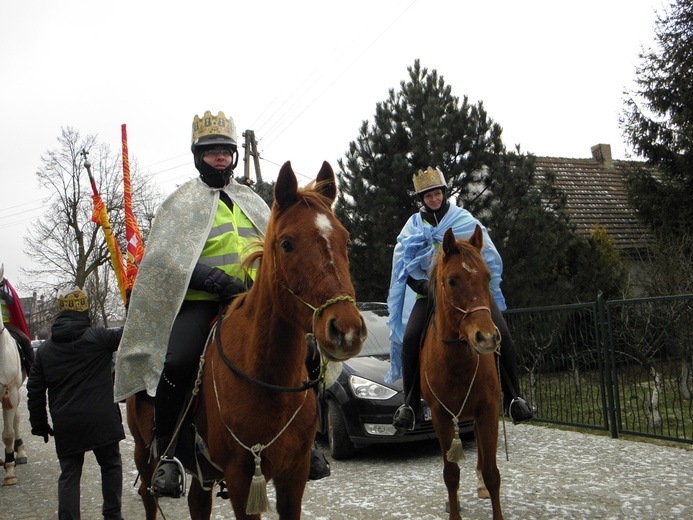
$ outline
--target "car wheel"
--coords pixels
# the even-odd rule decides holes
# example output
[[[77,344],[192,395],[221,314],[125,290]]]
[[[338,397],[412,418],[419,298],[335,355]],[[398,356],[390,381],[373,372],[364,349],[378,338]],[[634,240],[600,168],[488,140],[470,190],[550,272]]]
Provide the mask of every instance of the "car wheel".
[[[328,439],[331,457],[336,460],[350,458],[355,454],[355,448],[349,437],[346,426],[339,409],[335,402],[331,400],[328,403]]]

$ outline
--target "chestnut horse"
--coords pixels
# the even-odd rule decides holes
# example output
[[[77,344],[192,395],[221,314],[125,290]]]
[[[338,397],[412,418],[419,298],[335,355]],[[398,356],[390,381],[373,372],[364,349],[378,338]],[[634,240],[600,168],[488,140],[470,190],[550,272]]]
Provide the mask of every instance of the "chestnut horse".
[[[494,520],[502,520],[499,494],[500,488],[500,476],[496,461],[499,415],[500,387],[494,355],[500,344],[500,334],[491,317],[490,272],[481,255],[483,240],[482,230],[478,225],[468,241],[456,240],[451,228],[446,231],[439,256],[431,268],[430,285],[434,303],[434,315],[428,326],[421,356],[420,374],[422,395],[430,407],[444,462],[444,480],[448,491],[449,519],[456,520],[461,519],[458,493],[460,470],[458,463],[463,454],[458,428],[458,421],[473,419],[477,450],[478,493],[480,498],[491,498]]]
[[[348,233],[331,210],[337,193],[333,169],[325,161],[314,183],[300,190],[290,163],[286,162],[280,170],[274,191],[274,201],[262,249],[248,257],[246,264],[258,264],[256,279],[250,290],[235,299],[205,351],[198,400],[192,412],[192,420],[214,463],[221,471],[221,479],[193,478],[187,495],[191,519],[209,519],[212,506],[212,482],[224,479],[236,519],[260,519],[260,513],[269,508],[265,492],[266,482],[272,480],[276,491],[276,509],[281,520],[300,519],[302,499],[309,473],[311,449],[317,426],[316,398],[308,379],[306,366],[307,340],[315,340],[326,360],[341,361],[359,354],[367,333],[365,323],[355,304],[347,254]],[[153,408],[149,402],[133,397],[127,399],[128,424],[135,440],[135,460],[142,479],[140,490],[148,519],[155,519],[157,503],[148,492],[156,461],[150,458]]]

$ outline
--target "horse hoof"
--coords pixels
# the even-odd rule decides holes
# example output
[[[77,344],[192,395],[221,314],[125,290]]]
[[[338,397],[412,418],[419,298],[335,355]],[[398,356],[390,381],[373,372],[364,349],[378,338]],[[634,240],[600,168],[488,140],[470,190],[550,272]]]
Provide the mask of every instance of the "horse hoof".
[[[26,456],[22,457],[19,457],[15,459],[15,463],[19,465],[20,464],[27,464],[28,460]]]
[[[448,513],[450,513],[450,504],[449,500],[446,500],[445,508],[445,512]],[[458,503],[458,511],[460,512],[462,511],[461,504]]]
[[[477,490],[478,496],[478,498],[485,499],[489,499],[490,497],[490,495],[487,488],[483,487],[485,488],[480,488]]]
[[[3,486],[7,486],[16,485],[18,482],[18,478],[15,476],[11,477],[5,477],[4,479]]]

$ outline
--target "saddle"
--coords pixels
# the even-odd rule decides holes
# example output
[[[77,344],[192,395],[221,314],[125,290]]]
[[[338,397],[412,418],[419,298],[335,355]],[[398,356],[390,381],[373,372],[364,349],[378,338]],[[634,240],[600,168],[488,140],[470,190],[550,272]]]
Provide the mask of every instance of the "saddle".
[[[18,351],[20,356],[21,363],[27,375],[29,374],[31,365],[33,362],[33,349],[30,338],[25,335],[21,330],[12,324],[6,323],[5,327],[13,338],[17,344]]]

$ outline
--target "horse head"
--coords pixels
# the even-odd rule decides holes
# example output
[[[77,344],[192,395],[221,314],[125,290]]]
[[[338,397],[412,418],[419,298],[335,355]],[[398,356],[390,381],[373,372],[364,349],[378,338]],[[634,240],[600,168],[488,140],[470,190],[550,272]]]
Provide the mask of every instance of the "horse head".
[[[350,277],[347,249],[349,234],[331,210],[337,194],[334,172],[328,162],[324,162],[315,180],[303,189],[299,188],[291,164],[287,161],[281,168],[274,189],[275,200],[267,229],[263,256],[268,264],[272,264],[273,278],[279,286],[286,289],[279,298],[290,320],[304,320],[305,330],[311,330],[324,355],[330,360],[341,361],[359,354],[367,333],[365,323],[355,304],[355,293]],[[295,313],[296,305],[302,310]]]
[[[496,351],[500,344],[500,333],[493,322],[490,309],[492,297],[489,286],[491,274],[481,254],[483,246],[483,232],[478,224],[474,232],[468,241],[456,239],[451,228],[445,232],[440,255],[432,271],[431,288],[435,287],[436,314],[442,321],[440,330],[451,331],[458,336],[453,341],[466,342],[480,354],[487,354]]]

